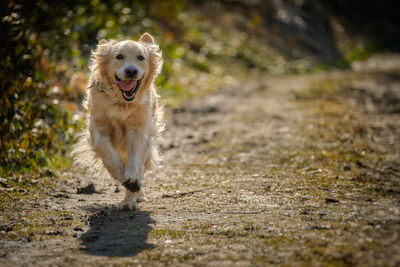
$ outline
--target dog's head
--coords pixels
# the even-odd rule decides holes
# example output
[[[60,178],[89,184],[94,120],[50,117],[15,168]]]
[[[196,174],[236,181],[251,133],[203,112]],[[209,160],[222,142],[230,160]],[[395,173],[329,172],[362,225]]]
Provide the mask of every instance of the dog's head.
[[[116,98],[116,101],[133,102],[136,96],[147,90],[160,71],[162,66],[162,56],[158,45],[154,43],[154,39],[150,34],[146,33],[139,38],[138,42],[129,40],[119,42],[114,40],[107,41],[105,40],[100,41],[96,49],[92,54],[92,71],[97,72],[98,76],[107,87],[106,90],[109,95]]]

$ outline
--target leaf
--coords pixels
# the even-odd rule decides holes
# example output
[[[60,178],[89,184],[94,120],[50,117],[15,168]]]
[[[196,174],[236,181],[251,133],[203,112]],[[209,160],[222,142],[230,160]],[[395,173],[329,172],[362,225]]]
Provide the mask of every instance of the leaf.
[[[20,145],[20,148],[27,150],[29,146],[29,142],[30,143],[28,138],[24,138]]]

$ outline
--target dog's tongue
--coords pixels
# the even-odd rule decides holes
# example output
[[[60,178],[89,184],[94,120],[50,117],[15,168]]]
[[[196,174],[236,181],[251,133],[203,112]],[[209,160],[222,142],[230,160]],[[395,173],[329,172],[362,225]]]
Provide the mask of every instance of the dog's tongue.
[[[132,80],[134,81],[126,82],[120,81],[116,81],[115,84],[122,90],[126,92],[127,92],[133,89],[136,85],[136,80]]]

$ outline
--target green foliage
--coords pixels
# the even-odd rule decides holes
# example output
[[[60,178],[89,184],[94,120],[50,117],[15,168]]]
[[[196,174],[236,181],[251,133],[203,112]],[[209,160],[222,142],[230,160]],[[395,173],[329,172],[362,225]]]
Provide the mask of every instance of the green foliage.
[[[55,158],[65,157],[69,144],[73,142],[73,134],[83,125],[73,118],[69,102],[76,101],[77,95],[65,79],[71,78],[58,68],[66,61],[68,68],[78,71],[86,67],[91,47],[101,38],[122,38],[126,36],[137,37],[141,32],[148,31],[157,33],[157,26],[154,20],[144,18],[147,12],[154,12],[145,1],[140,2],[122,1],[91,2],[71,1],[54,2],[42,1],[30,1],[6,2],[1,4],[1,17],[0,28],[4,41],[0,49],[1,96],[0,119],[1,132],[0,155],[0,175],[7,175],[11,173],[39,171],[47,165],[58,167],[63,160],[54,161]],[[174,16],[183,6],[182,1],[177,1],[172,4],[164,3],[165,8],[169,8],[168,16]],[[50,93],[55,87],[60,92],[55,94]],[[170,19],[167,15],[162,19]]]
[[[360,43],[344,52],[344,54],[343,58],[338,59],[336,63],[336,66],[342,68],[346,68],[350,67],[352,63],[359,61],[363,61],[367,59],[372,55],[377,53],[383,51],[383,49],[380,45],[371,43],[365,44]]]
[[[43,90],[35,85],[27,82],[23,84],[15,83],[8,91],[8,95],[2,101],[5,108],[6,106],[6,116],[2,118],[1,131],[2,135],[1,142],[1,148],[0,175],[6,175],[13,172],[39,170],[41,166],[46,166],[52,159],[54,153],[65,155],[67,151],[66,144],[70,144],[73,140],[73,133],[79,128],[80,124],[78,120],[73,120],[71,113],[59,107],[59,101],[46,96]]]

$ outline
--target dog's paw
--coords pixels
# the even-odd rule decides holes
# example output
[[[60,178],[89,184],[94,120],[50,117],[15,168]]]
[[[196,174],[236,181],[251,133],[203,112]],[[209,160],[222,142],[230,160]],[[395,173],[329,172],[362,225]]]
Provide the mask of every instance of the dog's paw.
[[[135,200],[131,199],[125,199],[118,205],[118,209],[121,210],[127,211],[136,210],[138,209],[138,204]]]
[[[141,168],[139,168],[139,173],[136,169],[134,170],[127,170],[125,173],[125,181],[121,184],[132,193],[139,192],[141,188],[141,181],[143,177],[143,167]]]

